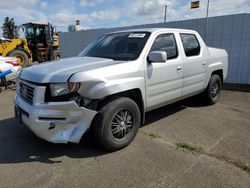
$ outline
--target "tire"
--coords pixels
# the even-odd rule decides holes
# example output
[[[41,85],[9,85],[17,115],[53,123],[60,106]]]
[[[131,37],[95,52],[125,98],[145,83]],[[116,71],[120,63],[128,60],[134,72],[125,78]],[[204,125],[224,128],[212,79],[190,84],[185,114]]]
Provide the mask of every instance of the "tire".
[[[113,100],[104,106],[98,113],[94,121],[94,134],[97,140],[101,146],[110,151],[115,151],[123,148],[129,145],[132,141],[136,135],[141,121],[140,111],[136,103],[132,100],[128,98],[118,98]]]
[[[216,74],[215,74],[211,76],[209,83],[206,89],[203,94],[205,102],[209,105],[211,105],[215,104],[218,100],[219,99],[222,85],[222,82],[220,76]]]
[[[15,57],[16,57],[19,62],[21,67],[23,68],[28,66],[29,64],[29,57],[27,53],[22,50],[14,49],[16,50],[11,51],[8,55],[8,56]]]
[[[60,58],[60,51],[59,50],[55,50],[53,53],[53,60],[59,60]]]
[[[4,82],[3,78],[0,78],[0,87],[3,86],[4,86]],[[0,71],[0,73],[1,73],[1,72]]]

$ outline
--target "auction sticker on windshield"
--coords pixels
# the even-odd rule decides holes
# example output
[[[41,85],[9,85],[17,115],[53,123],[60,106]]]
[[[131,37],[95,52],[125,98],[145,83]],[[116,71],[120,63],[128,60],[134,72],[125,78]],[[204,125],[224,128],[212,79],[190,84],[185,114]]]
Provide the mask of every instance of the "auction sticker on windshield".
[[[147,35],[144,33],[133,33],[129,35],[128,38],[143,38]]]

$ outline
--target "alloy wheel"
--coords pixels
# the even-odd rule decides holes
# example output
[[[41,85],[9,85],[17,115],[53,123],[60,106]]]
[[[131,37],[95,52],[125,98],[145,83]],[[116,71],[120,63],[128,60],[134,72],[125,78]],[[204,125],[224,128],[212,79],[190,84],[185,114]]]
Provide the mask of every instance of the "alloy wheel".
[[[134,123],[134,118],[131,111],[126,109],[125,109],[118,111],[114,116],[114,117],[112,121],[111,130],[111,134],[113,137],[114,138],[118,140],[122,139],[132,130]]]

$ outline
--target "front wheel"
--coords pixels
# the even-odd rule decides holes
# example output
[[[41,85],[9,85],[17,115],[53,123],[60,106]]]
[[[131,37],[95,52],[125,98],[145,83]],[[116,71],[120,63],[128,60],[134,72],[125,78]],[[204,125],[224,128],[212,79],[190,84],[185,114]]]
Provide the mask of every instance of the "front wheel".
[[[19,63],[22,68],[27,67],[29,64],[29,57],[27,53],[22,50],[16,49],[15,49],[9,53],[8,56],[15,57]]]
[[[211,76],[209,83],[206,89],[203,94],[204,96],[205,102],[206,102],[210,105],[215,104],[218,100],[220,96],[221,86],[222,88],[222,83],[221,79],[219,75],[214,74],[214,75]]]
[[[130,144],[136,135],[140,124],[140,111],[136,103],[132,100],[128,98],[118,98],[110,102],[102,108],[100,112],[98,112],[97,116],[94,123],[94,132],[97,139],[100,144],[105,148],[111,151],[114,151],[125,147]]]

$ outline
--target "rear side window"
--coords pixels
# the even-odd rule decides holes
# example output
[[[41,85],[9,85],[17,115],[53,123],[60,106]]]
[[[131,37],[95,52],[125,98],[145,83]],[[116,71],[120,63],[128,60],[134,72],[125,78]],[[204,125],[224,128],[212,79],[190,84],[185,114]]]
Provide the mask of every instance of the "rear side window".
[[[178,54],[177,49],[177,48],[174,35],[170,33],[166,34],[162,34],[158,36],[157,37],[154,42],[152,46],[150,51],[165,51],[167,54],[167,59],[171,59],[176,58]]]
[[[198,41],[195,35],[193,34],[180,34],[180,35],[184,49],[185,53],[187,57],[199,55],[200,53],[200,46]]]

